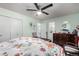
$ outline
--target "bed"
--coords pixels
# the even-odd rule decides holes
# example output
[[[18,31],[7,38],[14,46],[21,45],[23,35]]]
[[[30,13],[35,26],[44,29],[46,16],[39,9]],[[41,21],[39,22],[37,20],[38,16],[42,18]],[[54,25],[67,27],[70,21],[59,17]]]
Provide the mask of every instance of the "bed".
[[[45,41],[39,38],[25,37],[19,37],[21,38],[17,38],[7,41],[9,42],[4,42],[0,43],[0,56],[64,56],[63,48],[58,45],[55,44],[51,42]]]

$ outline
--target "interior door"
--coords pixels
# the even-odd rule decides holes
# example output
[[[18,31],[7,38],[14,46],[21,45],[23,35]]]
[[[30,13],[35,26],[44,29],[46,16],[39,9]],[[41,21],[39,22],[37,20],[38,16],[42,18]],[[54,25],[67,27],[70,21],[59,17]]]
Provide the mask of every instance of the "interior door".
[[[37,23],[37,30],[36,28],[37,37],[41,37],[41,23]]]
[[[22,22],[18,20],[11,20],[11,39],[16,38],[22,36]]]
[[[1,16],[0,17],[0,42],[5,41],[11,40],[10,39],[10,23],[9,18],[5,17],[7,18],[5,18]]]
[[[19,21],[17,23],[19,24],[17,25],[18,31],[18,37],[24,36],[23,35],[23,26],[22,21],[17,20]]]

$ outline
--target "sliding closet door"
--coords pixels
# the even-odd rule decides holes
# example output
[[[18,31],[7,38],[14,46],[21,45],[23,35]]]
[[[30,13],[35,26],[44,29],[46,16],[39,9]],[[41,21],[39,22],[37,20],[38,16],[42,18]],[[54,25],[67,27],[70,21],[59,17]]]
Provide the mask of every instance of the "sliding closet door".
[[[18,20],[11,20],[11,39],[12,39],[22,36],[22,22]]]
[[[10,40],[10,23],[9,18],[6,17],[6,18],[2,16],[0,16],[0,42],[6,41]]]

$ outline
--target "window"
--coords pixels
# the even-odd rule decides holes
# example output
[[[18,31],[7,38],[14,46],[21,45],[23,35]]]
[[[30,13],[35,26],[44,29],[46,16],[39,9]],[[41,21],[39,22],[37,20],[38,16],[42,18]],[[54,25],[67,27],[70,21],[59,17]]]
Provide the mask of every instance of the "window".
[[[49,31],[51,32],[55,32],[55,22],[50,22],[49,25]]]

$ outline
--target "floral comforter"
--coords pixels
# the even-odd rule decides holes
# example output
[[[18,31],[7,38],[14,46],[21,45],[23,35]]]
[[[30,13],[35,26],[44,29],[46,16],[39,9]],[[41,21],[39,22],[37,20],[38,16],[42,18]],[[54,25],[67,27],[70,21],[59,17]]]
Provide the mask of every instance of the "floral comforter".
[[[64,55],[63,50],[64,49],[59,46],[51,42],[45,41],[41,39],[37,38],[27,37],[21,37],[19,38],[13,39],[8,42],[4,42],[0,43],[0,56],[63,56]]]

